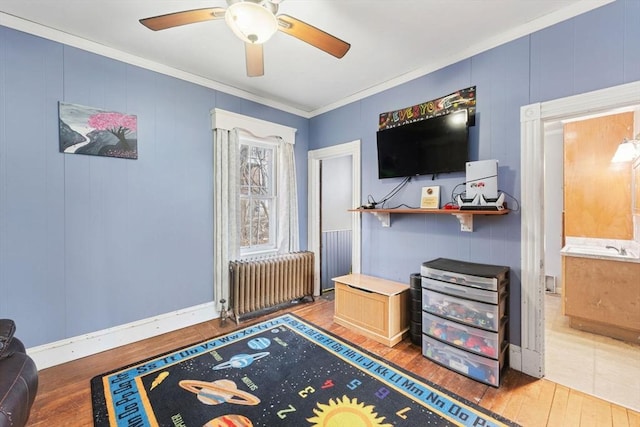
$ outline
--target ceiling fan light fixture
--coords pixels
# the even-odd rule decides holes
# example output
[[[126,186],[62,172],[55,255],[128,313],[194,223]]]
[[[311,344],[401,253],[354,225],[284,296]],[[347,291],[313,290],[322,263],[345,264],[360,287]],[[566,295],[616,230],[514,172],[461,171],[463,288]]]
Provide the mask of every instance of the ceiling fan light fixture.
[[[278,29],[278,24],[276,16],[269,10],[260,4],[246,1],[232,4],[227,8],[225,15],[225,20],[227,24],[236,35],[245,42],[261,44],[267,41]]]

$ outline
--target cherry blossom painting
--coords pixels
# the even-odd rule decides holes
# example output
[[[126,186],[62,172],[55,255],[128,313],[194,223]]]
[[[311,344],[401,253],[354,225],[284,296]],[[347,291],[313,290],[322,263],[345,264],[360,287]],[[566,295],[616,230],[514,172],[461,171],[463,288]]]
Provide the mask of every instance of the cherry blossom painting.
[[[132,159],[137,159],[138,155],[137,148],[137,116],[74,104],[59,102],[59,146],[60,152]]]

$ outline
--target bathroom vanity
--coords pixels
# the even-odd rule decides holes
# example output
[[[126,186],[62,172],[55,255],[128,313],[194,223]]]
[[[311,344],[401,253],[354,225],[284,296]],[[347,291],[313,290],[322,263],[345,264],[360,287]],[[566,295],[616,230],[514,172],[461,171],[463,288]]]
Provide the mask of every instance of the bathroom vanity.
[[[640,260],[599,256],[587,256],[576,253],[565,253],[562,258],[563,276],[562,294],[563,298],[563,313],[570,318],[570,326],[577,329],[599,334],[635,343],[640,343],[640,279]]]

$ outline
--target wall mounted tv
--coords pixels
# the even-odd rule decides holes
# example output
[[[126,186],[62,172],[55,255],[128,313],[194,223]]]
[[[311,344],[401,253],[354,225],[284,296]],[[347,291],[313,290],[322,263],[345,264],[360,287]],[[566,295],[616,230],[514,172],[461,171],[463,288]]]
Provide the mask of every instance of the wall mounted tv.
[[[421,175],[433,175],[441,173],[464,171],[468,157],[468,113],[466,109],[434,117],[383,130],[377,132],[378,174],[380,179],[384,178],[403,177]]]

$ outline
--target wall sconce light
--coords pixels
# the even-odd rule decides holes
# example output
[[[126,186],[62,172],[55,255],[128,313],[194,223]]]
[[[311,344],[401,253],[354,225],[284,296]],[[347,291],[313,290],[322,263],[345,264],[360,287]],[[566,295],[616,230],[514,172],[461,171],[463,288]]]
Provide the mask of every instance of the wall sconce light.
[[[262,44],[268,40],[278,29],[278,23],[273,11],[269,9],[259,1],[251,0],[231,4],[227,9],[225,13],[225,20],[227,24],[236,35],[245,42],[250,43]]]
[[[640,133],[634,137],[636,138],[630,140],[625,138],[619,145],[611,161],[612,163],[629,162],[634,160],[640,156]]]

